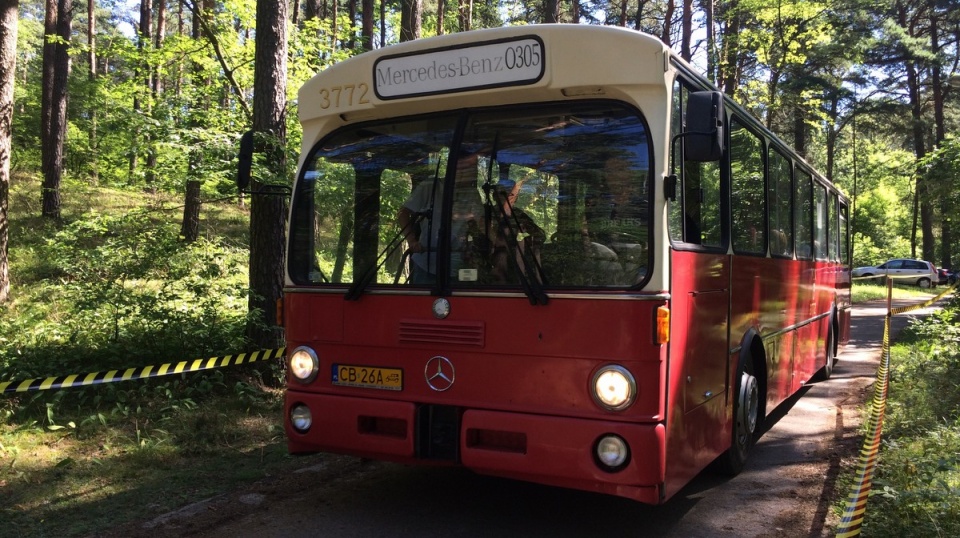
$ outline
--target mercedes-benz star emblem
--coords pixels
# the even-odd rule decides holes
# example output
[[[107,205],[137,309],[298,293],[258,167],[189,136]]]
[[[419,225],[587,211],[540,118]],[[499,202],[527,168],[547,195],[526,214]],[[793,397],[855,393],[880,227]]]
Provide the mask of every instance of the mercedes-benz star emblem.
[[[426,363],[424,373],[426,381],[429,387],[435,391],[442,392],[448,390],[453,384],[455,380],[455,370],[451,361],[445,357],[439,356],[435,356]]]

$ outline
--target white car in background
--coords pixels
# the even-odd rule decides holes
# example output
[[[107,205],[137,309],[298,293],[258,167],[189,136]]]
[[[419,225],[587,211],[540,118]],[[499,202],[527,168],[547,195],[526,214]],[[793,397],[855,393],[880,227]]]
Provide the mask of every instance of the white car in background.
[[[939,276],[937,270],[930,262],[911,259],[893,259],[877,266],[857,267],[852,270],[852,277],[865,277],[889,275],[894,278],[894,283],[905,283],[914,284],[922,288],[935,287],[939,281]]]

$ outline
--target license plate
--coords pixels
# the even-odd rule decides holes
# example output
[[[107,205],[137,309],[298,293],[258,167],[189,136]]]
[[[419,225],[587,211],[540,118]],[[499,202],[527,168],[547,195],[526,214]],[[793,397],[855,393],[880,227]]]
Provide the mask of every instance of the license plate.
[[[402,369],[340,364],[332,364],[332,383],[336,386],[341,386],[400,391],[403,387],[403,374]]]

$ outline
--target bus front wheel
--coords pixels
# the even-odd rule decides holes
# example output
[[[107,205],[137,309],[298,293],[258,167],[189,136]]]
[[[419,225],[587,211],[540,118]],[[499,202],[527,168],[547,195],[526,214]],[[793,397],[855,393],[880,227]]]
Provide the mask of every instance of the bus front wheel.
[[[760,403],[759,384],[757,379],[754,375],[752,362],[749,358],[742,360],[738,369],[738,373],[733,421],[731,445],[729,449],[721,455],[717,462],[720,473],[732,476],[738,474],[743,468],[755,441],[759,423]]]

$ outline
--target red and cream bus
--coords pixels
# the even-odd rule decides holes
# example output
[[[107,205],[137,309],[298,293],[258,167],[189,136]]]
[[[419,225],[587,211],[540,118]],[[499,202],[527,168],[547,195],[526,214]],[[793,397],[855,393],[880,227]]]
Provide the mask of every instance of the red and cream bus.
[[[652,36],[621,28],[577,25],[535,25],[473,31],[404,43],[348,59],[313,77],[298,93],[304,146],[291,204],[283,310],[288,356],[285,421],[290,453],[329,452],[395,462],[462,466],[481,473],[662,503],[711,463],[732,474],[741,470],[766,415],[816,375],[828,376],[849,328],[848,205],[844,196],[776,137]]]

